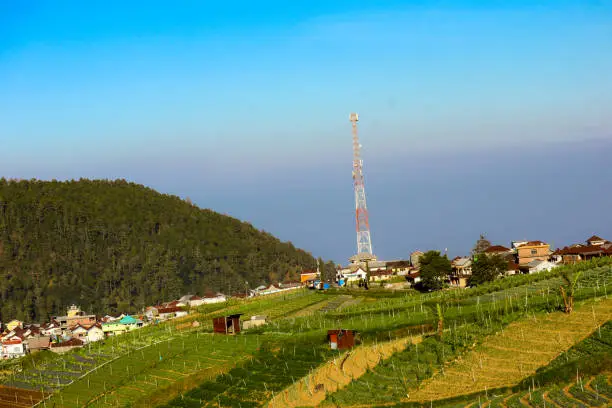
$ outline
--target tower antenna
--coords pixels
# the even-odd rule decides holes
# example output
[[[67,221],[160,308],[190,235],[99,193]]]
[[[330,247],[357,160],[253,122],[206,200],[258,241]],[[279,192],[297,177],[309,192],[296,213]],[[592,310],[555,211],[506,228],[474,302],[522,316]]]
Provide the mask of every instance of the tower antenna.
[[[367,208],[363,172],[363,163],[360,152],[361,146],[359,142],[357,124],[359,117],[357,113],[351,113],[349,118],[352,123],[353,151],[353,170],[352,174],[354,183],[354,188],[356,212],[357,251],[357,259],[362,260],[376,259],[373,254],[372,247],[369,224],[369,216]]]

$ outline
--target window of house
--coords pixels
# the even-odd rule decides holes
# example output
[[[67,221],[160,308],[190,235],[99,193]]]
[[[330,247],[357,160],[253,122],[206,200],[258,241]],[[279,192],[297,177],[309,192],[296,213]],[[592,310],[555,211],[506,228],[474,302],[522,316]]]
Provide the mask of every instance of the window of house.
[[[536,249],[532,249],[531,251],[531,255],[536,255],[537,254],[537,250]]]

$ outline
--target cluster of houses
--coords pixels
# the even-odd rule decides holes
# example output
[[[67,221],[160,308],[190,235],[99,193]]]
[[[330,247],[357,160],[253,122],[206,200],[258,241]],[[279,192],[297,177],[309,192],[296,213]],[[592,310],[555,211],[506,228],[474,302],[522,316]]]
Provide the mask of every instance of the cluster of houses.
[[[117,316],[109,316],[99,317],[93,314],[87,314],[74,304],[69,307],[65,316],[53,316],[49,322],[41,324],[27,324],[18,320],[13,320],[5,324],[0,339],[1,348],[0,357],[5,359],[10,358],[21,357],[28,353],[43,350],[48,350],[58,353],[63,353],[103,339],[112,336],[120,335],[158,322],[187,315],[187,307],[194,307],[209,303],[224,302],[227,298],[221,294],[204,296],[186,295],[177,300],[146,308],[143,314],[133,316],[124,314]]]
[[[594,235],[586,240],[585,243],[577,243],[560,249],[552,250],[547,242],[539,241],[512,241],[510,247],[499,245],[493,245],[483,250],[482,254],[474,254],[468,257],[455,257],[451,263],[453,271],[448,280],[450,286],[466,287],[472,274],[472,263],[480,256],[489,256],[498,255],[507,261],[507,268],[499,275],[504,276],[519,274],[530,274],[549,271],[558,266],[572,264],[597,257],[612,256],[612,242]]]
[[[189,309],[208,304],[227,302],[228,296],[219,293],[202,296],[192,295],[186,295],[176,300],[145,308],[141,314],[98,317],[93,314],[88,314],[75,305],[68,307],[66,315],[52,317],[50,322],[41,324],[34,323],[28,324],[18,320],[13,320],[5,324],[0,335],[0,359],[22,357],[28,353],[43,350],[48,350],[58,353],[63,353],[109,337],[118,335],[166,320],[186,316]],[[297,289],[303,286],[298,282],[287,282],[261,287],[231,296],[237,298],[269,295],[274,293]]]
[[[612,256],[612,242],[594,235],[582,243],[572,244],[561,249],[551,250],[550,245],[542,241],[512,241],[509,247],[498,245],[492,245],[482,251],[483,253],[457,257],[451,260],[452,272],[446,280],[449,285],[455,287],[466,287],[472,274],[472,265],[478,256],[489,256],[498,255],[507,261],[507,268],[499,275],[504,276],[519,274],[530,274],[550,270],[560,265],[571,264],[591,259],[595,257]],[[413,251],[408,260],[380,261],[373,257],[366,259],[361,255],[356,255],[350,258],[348,267],[337,267],[335,282],[339,286],[355,284],[367,279],[369,269],[369,282],[382,282],[397,276],[404,276],[409,287],[420,282],[420,269],[419,260],[424,253],[420,251]],[[319,278],[315,272],[308,272],[302,275],[302,280],[309,282]]]

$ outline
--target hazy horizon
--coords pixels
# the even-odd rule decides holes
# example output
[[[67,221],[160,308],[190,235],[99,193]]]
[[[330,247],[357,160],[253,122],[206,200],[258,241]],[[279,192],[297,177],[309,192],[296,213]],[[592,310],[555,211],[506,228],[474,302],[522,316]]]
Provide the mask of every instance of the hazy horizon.
[[[366,185],[374,251],[382,259],[406,258],[412,250],[447,250],[450,256],[467,255],[481,232],[494,243],[508,246],[511,240],[544,240],[557,248],[582,241],[595,234],[612,240],[612,195],[596,181],[612,180],[612,168],[606,164],[612,153],[612,138],[580,142],[544,143],[516,158],[512,150],[489,150],[444,152],[401,162],[402,156],[392,160],[369,160],[365,157]],[[171,179],[173,169],[162,165],[144,174],[117,166],[111,171],[88,167],[80,169],[42,169],[20,173],[26,180],[47,173],[44,179],[121,178],[151,187],[161,192],[191,199],[196,205],[241,219],[319,256],[344,264],[356,252],[350,150],[342,162],[336,162],[326,168],[297,169],[257,180],[236,177],[226,185],[190,171],[180,174],[180,179]],[[19,177],[0,164],[1,176]],[[521,193],[520,186],[524,186],[530,193]],[[283,199],[291,194],[292,200]],[[300,188],[296,183],[304,180]]]

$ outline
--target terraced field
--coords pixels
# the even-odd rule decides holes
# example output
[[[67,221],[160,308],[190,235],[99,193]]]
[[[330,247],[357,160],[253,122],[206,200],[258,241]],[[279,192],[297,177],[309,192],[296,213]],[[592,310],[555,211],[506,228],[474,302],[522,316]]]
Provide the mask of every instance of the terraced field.
[[[119,406],[130,404],[134,406],[151,406],[153,400],[163,402],[182,391],[196,386],[199,382],[212,378],[230,369],[242,360],[248,359],[258,345],[258,338],[253,336],[232,337],[196,333],[178,337],[140,349],[116,359],[75,381],[63,389],[61,393],[53,396],[48,402],[63,407],[87,407]]]
[[[496,396],[492,393],[490,399],[483,398],[479,401],[456,403],[440,404],[439,406],[444,408],[455,407],[477,407],[500,408],[505,407],[514,408],[522,407],[549,408],[558,407],[562,408],[569,407],[585,408],[592,407],[608,407],[612,405],[612,372],[605,372],[599,375],[582,378],[569,384],[553,385],[515,393]]]
[[[605,406],[608,387],[594,371],[559,395],[548,379],[552,375],[563,374],[558,383],[576,378],[565,366],[596,350],[605,353],[611,345],[600,341],[583,342],[558,357],[561,353],[594,331],[607,337],[608,326],[596,329],[612,317],[612,304],[606,293],[612,290],[612,260],[600,260],[590,264],[579,264],[580,268],[592,267],[584,273],[576,294],[576,312],[569,316],[560,312],[562,301],[558,293],[559,278],[553,273],[513,277],[467,290],[453,290],[422,294],[411,291],[386,292],[382,290],[321,292],[301,290],[265,297],[204,306],[183,318],[123,335],[62,356],[50,355],[10,375],[5,385],[19,388],[15,406],[28,406],[44,396],[40,390],[55,393],[40,406],[69,407],[166,407],[355,406],[419,406],[432,404],[436,406],[537,406],[539,400],[551,405],[571,395],[594,406]],[[232,336],[212,335],[211,317],[242,312],[245,318],[255,315],[267,315],[271,323]],[[348,353],[331,350],[326,340],[327,329],[353,329],[359,332],[360,345]],[[441,337],[431,334],[438,318],[435,310],[440,305],[444,318],[444,331]],[[11,387],[0,391],[0,408],[12,402]],[[593,399],[591,382],[602,395]],[[509,386],[519,389],[528,391],[509,393]],[[548,371],[535,370],[549,363]],[[534,378],[534,386],[522,382]]]
[[[605,299],[581,307],[569,316],[560,312],[543,315],[534,315],[532,319],[526,319],[509,325],[502,333],[488,338],[476,349],[447,366],[431,379],[427,380],[410,396],[410,400],[425,401],[448,398],[460,395],[517,384],[524,378],[535,373],[536,369],[549,363],[561,353],[590,335],[600,326],[612,318],[612,299]]]

